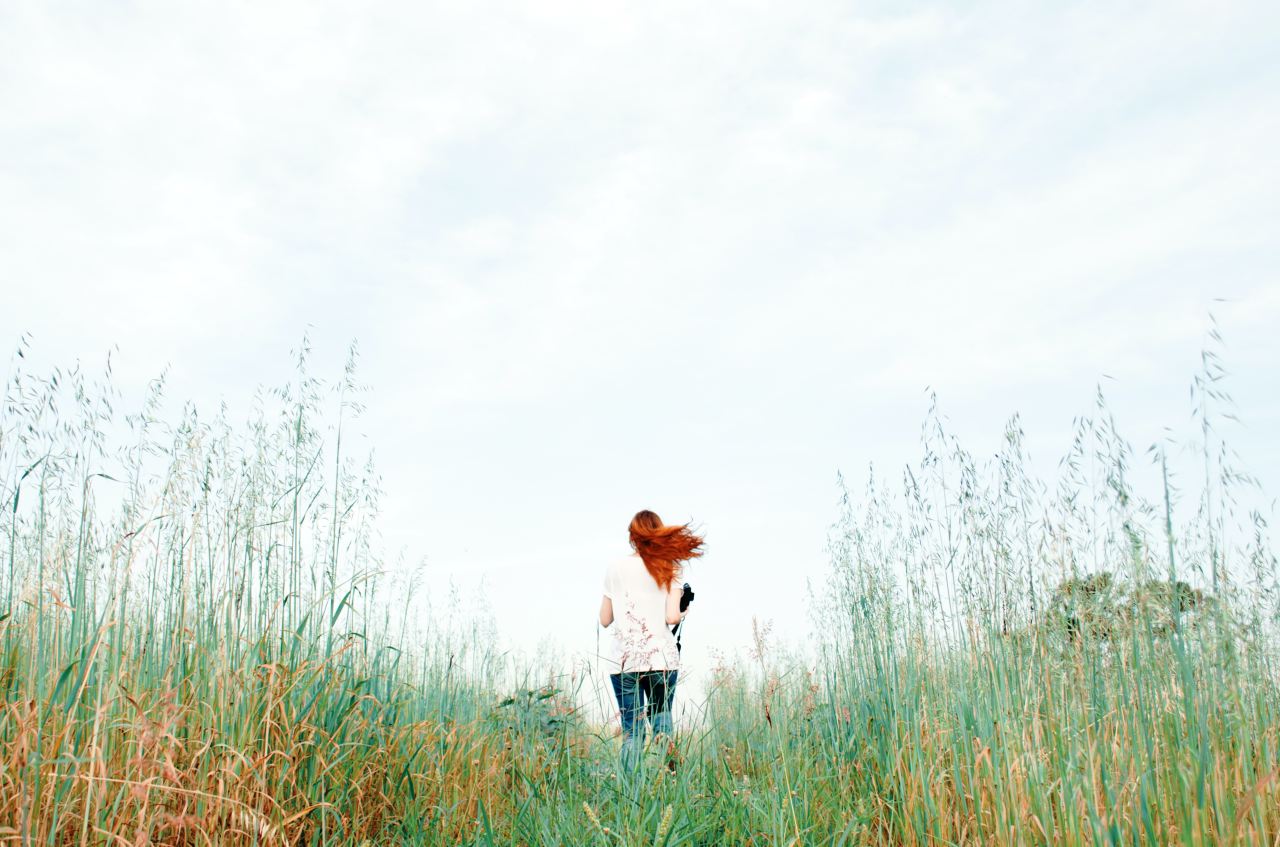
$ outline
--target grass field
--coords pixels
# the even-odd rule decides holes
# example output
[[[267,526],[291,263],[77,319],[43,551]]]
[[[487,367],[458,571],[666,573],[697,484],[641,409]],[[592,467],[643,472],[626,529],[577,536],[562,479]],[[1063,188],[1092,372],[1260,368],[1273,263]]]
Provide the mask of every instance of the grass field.
[[[1015,419],[998,456],[977,462],[929,415],[920,462],[845,499],[831,532],[829,584],[816,588],[813,652],[786,656],[760,646],[751,662],[715,669],[702,721],[681,728],[676,772],[665,770],[666,745],[652,749],[641,780],[617,773],[618,738],[577,711],[577,684],[555,668],[516,668],[474,646],[486,640],[406,613],[410,586],[384,575],[375,540],[377,472],[345,449],[344,432],[361,407],[352,367],[331,387],[307,376],[304,351],[292,385],[263,395],[243,426],[188,409],[164,421],[161,382],[136,413],[118,414],[111,379],[76,371],[12,378],[0,424],[0,686],[0,844],[439,845],[1280,844],[1280,699],[1276,676],[1277,568],[1262,515],[1248,510],[1250,483],[1216,433],[1229,402],[1212,352],[1195,382],[1195,473],[1170,479],[1171,446],[1135,455],[1102,403],[1080,420],[1053,484],[1032,475]]]

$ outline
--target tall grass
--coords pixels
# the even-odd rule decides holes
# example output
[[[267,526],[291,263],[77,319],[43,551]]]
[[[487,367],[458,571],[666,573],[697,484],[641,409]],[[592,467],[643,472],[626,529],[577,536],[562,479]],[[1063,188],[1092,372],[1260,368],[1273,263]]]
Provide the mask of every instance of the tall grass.
[[[471,830],[480,802],[501,809],[505,802],[492,784],[457,776],[508,756],[501,740],[476,725],[489,668],[470,651],[469,640],[427,625],[415,631],[409,654],[403,600],[393,600],[371,551],[378,482],[371,469],[344,453],[343,429],[360,410],[353,355],[344,378],[328,393],[307,373],[305,344],[293,383],[261,396],[249,424],[233,428],[224,414],[207,421],[189,406],[172,426],[157,418],[164,381],[155,382],[141,412],[116,419],[110,382],[91,382],[80,368],[35,379],[19,371],[8,387],[0,445],[5,480],[3,534],[7,556],[1,673],[6,702],[0,717],[0,832],[25,844],[94,843],[197,843],[214,833],[219,843],[271,844],[377,838],[402,826],[405,809],[424,810],[419,822],[458,838]],[[325,402],[335,408],[336,423],[326,434],[314,427]]]
[[[1,572],[0,842],[19,844],[541,844],[653,845],[1275,843],[1280,836],[1280,699],[1276,678],[1277,568],[1262,515],[1246,509],[1251,482],[1215,432],[1230,408],[1214,353],[1194,382],[1196,470],[1170,442],[1139,458],[1122,437],[1103,400],[1078,422],[1054,484],[1035,476],[1015,418],[997,455],[980,463],[947,433],[936,410],[923,427],[924,456],[891,487],[874,477],[858,498],[842,488],[827,583],[814,588],[814,649],[787,654],[759,626],[751,660],[715,669],[701,720],[685,728],[672,750],[656,744],[639,780],[618,772],[614,728],[591,725],[574,708],[574,686],[555,668],[518,669],[480,648],[492,635],[412,613],[412,579],[386,576],[377,551],[378,477],[365,457],[349,456],[347,433],[362,407],[353,351],[342,378],[329,387],[310,376],[305,342],[289,386],[260,394],[248,423],[232,426],[225,411],[207,421],[190,406],[166,424],[163,379],[154,384],[140,411],[119,417],[109,371],[95,381],[78,369],[10,379],[0,429],[3,566]]]

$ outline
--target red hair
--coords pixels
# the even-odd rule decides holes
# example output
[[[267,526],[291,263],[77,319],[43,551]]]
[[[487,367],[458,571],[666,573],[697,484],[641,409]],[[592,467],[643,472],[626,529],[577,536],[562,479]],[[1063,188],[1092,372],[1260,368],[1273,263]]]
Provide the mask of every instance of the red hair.
[[[668,590],[676,577],[679,563],[702,555],[703,539],[691,531],[688,524],[665,526],[657,514],[648,510],[642,510],[636,514],[629,525],[630,542],[642,559],[647,570],[661,588]]]

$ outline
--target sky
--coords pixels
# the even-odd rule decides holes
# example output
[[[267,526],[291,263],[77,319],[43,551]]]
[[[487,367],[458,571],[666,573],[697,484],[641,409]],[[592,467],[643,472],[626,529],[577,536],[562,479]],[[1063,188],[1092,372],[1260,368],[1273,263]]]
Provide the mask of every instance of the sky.
[[[1033,456],[1050,470],[1101,381],[1139,449],[1188,422],[1187,388],[1215,313],[1243,425],[1231,440],[1271,492],[1280,489],[1280,238],[1280,7],[1273,3],[558,3],[12,3],[0,6],[0,345],[29,332],[36,365],[101,362],[108,348],[126,398],[167,366],[170,395],[244,411],[256,386],[286,382],[301,335],[310,333],[317,374],[338,379],[348,344],[357,339],[369,408],[358,427],[384,478],[382,535],[389,561],[426,562],[427,592],[480,588],[505,646],[577,659],[593,653],[603,564],[626,547],[625,526],[638,508],[702,527],[710,552],[690,573],[699,597],[685,637],[693,675],[748,643],[753,619],[772,623],[777,639],[804,640],[807,581],[822,579],[839,470],[857,484],[871,464],[892,469],[915,460],[929,389],[975,454],[995,451],[1007,416],[1020,411]]]

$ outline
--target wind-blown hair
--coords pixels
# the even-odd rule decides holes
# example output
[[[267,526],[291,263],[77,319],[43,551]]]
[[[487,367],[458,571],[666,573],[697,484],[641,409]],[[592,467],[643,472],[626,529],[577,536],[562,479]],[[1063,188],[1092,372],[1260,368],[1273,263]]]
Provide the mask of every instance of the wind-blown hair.
[[[636,514],[630,524],[629,530],[631,544],[640,556],[649,573],[663,590],[668,590],[677,575],[679,563],[702,555],[703,539],[691,531],[688,525],[664,525],[657,514],[647,509]]]

